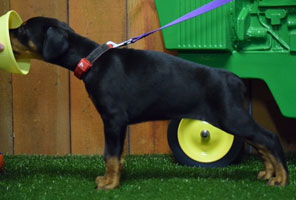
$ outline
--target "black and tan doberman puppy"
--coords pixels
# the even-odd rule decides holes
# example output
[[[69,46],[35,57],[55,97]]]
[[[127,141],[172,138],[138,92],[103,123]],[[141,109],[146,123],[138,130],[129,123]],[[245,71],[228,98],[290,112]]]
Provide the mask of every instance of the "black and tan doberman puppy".
[[[242,82],[237,76],[230,72],[201,65],[191,62],[163,53],[152,51],[139,50],[122,48],[109,50],[96,61],[90,71],[82,77],[89,95],[103,119],[105,134],[105,154],[106,170],[105,175],[97,178],[98,189],[112,189],[119,186],[121,174],[123,169],[123,158],[122,154],[127,125],[152,120],[162,120],[184,118],[204,120],[236,136],[243,138],[255,147],[264,160],[265,169],[258,174],[258,179],[266,179],[270,185],[286,185],[290,181],[282,147],[277,136],[259,126],[246,112],[243,105],[245,88]],[[99,44],[77,34],[66,24],[55,19],[38,17],[29,20],[19,28],[11,31],[11,39],[15,55],[20,58],[40,58],[50,63],[56,64],[68,69],[74,71],[81,58],[88,56]]]

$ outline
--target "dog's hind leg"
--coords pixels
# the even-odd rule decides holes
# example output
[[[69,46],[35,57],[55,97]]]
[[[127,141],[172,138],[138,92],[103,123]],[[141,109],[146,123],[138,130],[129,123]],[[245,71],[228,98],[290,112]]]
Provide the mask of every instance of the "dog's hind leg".
[[[259,145],[259,147],[260,151],[264,152],[265,156],[270,160],[267,161],[267,165],[265,165],[265,170],[260,172],[259,171],[258,177],[261,178],[260,176],[265,179],[269,179],[268,184],[271,185],[275,185],[284,186],[288,184],[289,182],[289,176],[287,167],[284,158],[284,156],[281,156],[283,159],[280,161],[273,152],[265,147],[266,146]],[[277,147],[276,146],[278,153],[283,152],[278,138],[276,135],[275,143]],[[272,169],[267,167],[271,164],[272,164],[274,172],[274,177],[269,178],[271,174],[272,173]]]
[[[268,184],[271,185],[278,185],[283,186],[287,184],[288,184],[289,180],[288,171],[286,166],[278,161],[276,157],[265,147],[260,145],[255,145],[258,146],[258,150],[263,156],[265,168],[263,171],[259,172],[258,177],[260,179],[269,180]]]
[[[240,118],[235,117],[231,118],[224,118],[224,129],[229,132],[240,137],[244,138],[252,144],[257,148],[259,153],[262,157],[264,161],[265,167],[264,171],[259,172],[258,177],[269,180],[268,185],[278,185],[283,186],[289,183],[289,177],[283,150],[278,137],[274,134],[266,130],[260,126],[242,109],[237,109],[236,112],[241,111],[231,116],[239,116]]]
[[[275,169],[273,164],[268,155],[262,146],[258,145],[255,144],[249,141],[245,141],[247,142],[254,147],[263,160],[264,164],[264,170],[260,171],[258,174],[257,178],[260,180],[269,180],[273,177],[275,176]]]
[[[124,166],[124,160],[122,155],[124,143],[126,132],[126,125],[124,125],[118,121],[114,120],[109,120],[111,121],[104,121],[105,139],[105,150],[104,159],[105,157],[106,170],[104,176],[100,176],[96,178],[97,188],[100,189],[112,189],[117,188],[120,184],[120,179]]]

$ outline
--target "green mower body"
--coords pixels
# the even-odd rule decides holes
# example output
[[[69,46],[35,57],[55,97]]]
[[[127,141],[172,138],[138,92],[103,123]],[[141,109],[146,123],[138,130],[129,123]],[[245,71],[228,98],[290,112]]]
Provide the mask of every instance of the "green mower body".
[[[178,51],[180,57],[199,63],[214,67],[226,69],[235,73],[242,78],[248,78],[261,79],[266,82],[276,101],[283,115],[287,117],[296,118],[296,8],[296,0],[236,0],[215,10],[174,26],[167,29],[163,30],[163,34],[166,48]],[[160,20],[162,26],[199,7],[211,1],[212,0],[155,0],[157,7]]]

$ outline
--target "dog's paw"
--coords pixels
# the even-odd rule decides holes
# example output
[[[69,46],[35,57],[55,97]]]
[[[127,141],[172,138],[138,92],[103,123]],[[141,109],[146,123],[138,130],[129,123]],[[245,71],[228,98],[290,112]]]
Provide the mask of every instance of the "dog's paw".
[[[269,180],[273,177],[273,173],[268,171],[262,170],[264,171],[260,171],[257,176],[258,179],[261,180]]]
[[[114,189],[118,187],[119,187],[120,183],[116,178],[113,178],[105,176],[100,176],[96,178],[97,188],[99,190],[109,190]]]
[[[270,178],[267,184],[271,186],[282,186],[282,187],[287,185],[289,182],[288,178],[283,176],[278,176]]]

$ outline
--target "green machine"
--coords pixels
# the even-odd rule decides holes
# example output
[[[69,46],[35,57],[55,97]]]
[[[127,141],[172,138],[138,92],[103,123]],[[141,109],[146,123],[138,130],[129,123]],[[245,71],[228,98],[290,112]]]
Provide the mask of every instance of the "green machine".
[[[164,30],[163,33],[166,49],[177,50],[180,57],[199,63],[207,65],[212,67],[223,68],[233,72],[243,78],[261,79],[265,81],[269,88],[281,112],[285,117],[296,118],[296,0],[235,0],[215,10]],[[160,20],[162,26],[187,13],[211,1],[212,0],[155,0]],[[189,123],[173,122],[173,128],[169,127],[168,136],[169,142],[174,154],[176,146],[179,150],[185,152],[180,143],[183,140],[180,135],[184,135],[184,125]],[[204,162],[202,156],[195,157],[189,153],[183,153],[190,159],[197,162],[199,166],[210,166],[214,163],[219,163],[233,149],[230,147],[228,152],[223,156],[216,159]],[[174,136],[179,142],[171,144],[170,140]],[[198,130],[200,129],[193,131],[192,135],[206,130]],[[208,152],[204,151],[200,153],[207,157]],[[207,138],[203,141],[209,142]],[[204,134],[201,134],[202,141]],[[188,162],[181,162],[187,164]]]

